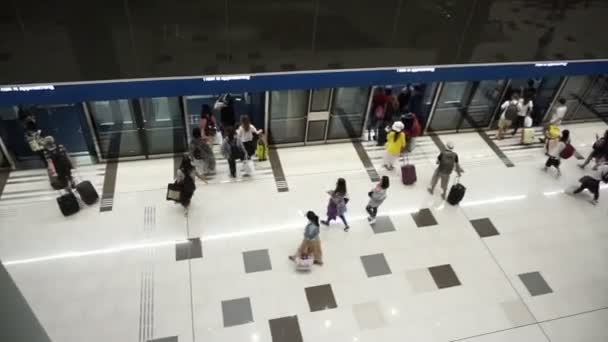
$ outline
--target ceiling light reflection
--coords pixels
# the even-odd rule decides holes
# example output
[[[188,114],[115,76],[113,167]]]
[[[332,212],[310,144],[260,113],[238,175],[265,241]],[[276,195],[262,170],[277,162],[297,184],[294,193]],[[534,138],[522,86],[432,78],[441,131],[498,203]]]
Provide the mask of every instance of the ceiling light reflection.
[[[51,255],[40,257],[16,260],[2,262],[6,266],[25,264],[46,261],[56,260],[70,258],[75,258],[87,256],[109,254],[133,250],[143,249],[156,247],[171,246],[178,244],[189,243],[189,240],[172,240],[168,241],[164,241],[135,244],[130,244],[107,248],[85,251],[73,251]]]
[[[510,196],[498,197],[490,199],[485,200],[469,201],[465,201],[460,204],[461,207],[475,206],[487,204],[501,203],[504,202],[522,200],[527,198],[529,196],[525,195],[516,195],[514,196]]]

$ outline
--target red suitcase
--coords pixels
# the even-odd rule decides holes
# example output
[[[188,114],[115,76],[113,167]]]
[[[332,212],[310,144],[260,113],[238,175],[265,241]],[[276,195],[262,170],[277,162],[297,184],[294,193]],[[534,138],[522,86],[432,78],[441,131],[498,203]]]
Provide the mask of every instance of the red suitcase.
[[[417,180],[416,170],[415,165],[409,163],[409,158],[408,160],[406,156],[406,164],[401,167],[401,171],[402,181],[404,185],[410,185],[414,184]]]

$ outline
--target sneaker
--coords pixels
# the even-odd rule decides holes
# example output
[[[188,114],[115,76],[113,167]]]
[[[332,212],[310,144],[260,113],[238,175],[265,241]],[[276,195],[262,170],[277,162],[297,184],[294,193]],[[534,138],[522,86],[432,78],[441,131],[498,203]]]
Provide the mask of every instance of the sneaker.
[[[444,199],[445,201],[446,197],[446,193],[442,193],[441,195],[442,199]]]
[[[578,167],[582,169],[586,168],[585,167],[585,165],[583,164],[577,164]]]
[[[348,232],[350,228],[349,226],[346,226],[344,229],[345,232]]]
[[[371,218],[369,221],[370,224],[375,224],[376,222],[376,218]]]
[[[560,170],[558,168],[556,175],[556,177],[561,177],[562,174]]]
[[[323,262],[322,261],[318,261],[316,260],[312,262],[314,263],[312,264],[320,265],[318,266],[323,266]]]
[[[370,223],[372,221],[372,217],[370,216],[368,216],[367,219]]]
[[[432,190],[429,186],[427,189],[427,190],[429,193],[429,194],[433,195],[433,191],[434,193],[433,188]]]
[[[597,205],[598,204],[598,200],[593,199],[589,201],[591,202],[590,203],[593,205]]]
[[[295,262],[295,257],[293,256],[288,256],[288,259]]]
[[[326,226],[330,225],[329,224],[329,222],[324,220],[321,220],[320,223]]]

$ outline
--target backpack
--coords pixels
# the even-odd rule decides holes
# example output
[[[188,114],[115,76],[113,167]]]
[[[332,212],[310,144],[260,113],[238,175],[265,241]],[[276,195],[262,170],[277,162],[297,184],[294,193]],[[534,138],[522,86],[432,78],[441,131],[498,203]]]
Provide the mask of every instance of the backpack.
[[[445,151],[440,154],[439,161],[439,166],[438,168],[441,173],[446,173],[450,174],[453,170],[456,162],[457,156],[456,152],[450,151]]]
[[[385,115],[385,106],[384,106],[378,105],[380,106],[377,106],[374,112],[375,114],[376,119],[381,120],[383,120]]]
[[[593,150],[598,152],[603,151],[606,149],[606,139],[602,137],[603,138],[598,139],[593,145]]]
[[[507,120],[511,120],[511,121],[516,119],[518,115],[519,111],[517,103],[509,102],[505,112],[505,119]]]
[[[570,143],[566,143],[566,144],[565,148],[561,151],[560,156],[561,158],[565,159],[569,159],[574,154],[575,150],[575,149]]]

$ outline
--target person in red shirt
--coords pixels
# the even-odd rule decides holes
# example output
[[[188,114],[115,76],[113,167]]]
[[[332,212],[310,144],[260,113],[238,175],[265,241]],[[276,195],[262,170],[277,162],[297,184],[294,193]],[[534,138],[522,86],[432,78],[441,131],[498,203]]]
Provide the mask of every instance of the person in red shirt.
[[[385,111],[388,98],[383,87],[376,88],[372,99],[372,103],[369,114],[368,119],[368,140],[376,139],[378,126],[381,120],[377,117],[376,112],[378,108],[382,108],[383,113]],[[374,133],[373,138],[371,133],[373,129]]]

